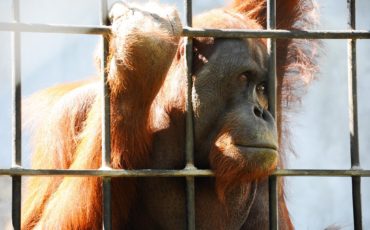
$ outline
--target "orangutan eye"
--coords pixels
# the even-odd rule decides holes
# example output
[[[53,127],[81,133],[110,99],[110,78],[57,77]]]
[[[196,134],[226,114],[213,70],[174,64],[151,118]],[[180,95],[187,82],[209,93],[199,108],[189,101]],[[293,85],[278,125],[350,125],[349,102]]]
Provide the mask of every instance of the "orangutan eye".
[[[239,74],[239,78],[240,82],[247,82],[248,79],[254,79],[256,75],[253,71],[247,71],[245,72],[240,75]]]
[[[242,82],[247,82],[247,76],[244,74],[243,74],[239,76],[239,81]]]
[[[257,84],[256,90],[258,94],[266,94],[267,89],[266,84],[267,83],[264,82],[260,83],[258,86]]]

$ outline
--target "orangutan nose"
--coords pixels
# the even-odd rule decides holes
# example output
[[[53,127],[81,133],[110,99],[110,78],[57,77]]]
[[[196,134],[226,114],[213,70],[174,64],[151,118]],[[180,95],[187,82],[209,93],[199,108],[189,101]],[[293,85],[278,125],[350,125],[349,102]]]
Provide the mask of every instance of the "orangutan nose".
[[[264,113],[263,109],[257,106],[254,106],[253,113],[254,111],[255,116],[259,117],[260,118],[264,119]]]

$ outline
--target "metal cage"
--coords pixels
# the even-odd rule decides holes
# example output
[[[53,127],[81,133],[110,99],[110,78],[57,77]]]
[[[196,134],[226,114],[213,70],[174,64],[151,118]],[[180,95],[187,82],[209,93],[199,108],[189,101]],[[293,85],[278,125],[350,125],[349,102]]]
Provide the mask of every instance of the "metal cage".
[[[195,229],[194,177],[206,177],[213,176],[213,172],[209,170],[200,170],[195,167],[193,161],[193,120],[191,96],[192,92],[191,62],[192,54],[192,37],[215,37],[234,38],[238,37],[261,38],[268,38],[268,49],[270,54],[269,95],[270,112],[275,116],[276,94],[276,38],[322,39],[348,39],[348,61],[349,65],[348,74],[349,103],[350,117],[349,121],[350,131],[350,142],[351,168],[347,170],[311,170],[277,169],[269,178],[270,229],[278,229],[278,220],[277,177],[288,176],[313,176],[352,177],[352,182],[354,229],[358,230],[362,229],[361,197],[361,177],[370,177],[370,170],[364,170],[360,168],[358,136],[357,91],[356,68],[356,39],[370,39],[370,31],[362,30],[356,30],[355,11],[355,0],[348,0],[348,30],[318,30],[296,31],[276,29],[275,12],[275,0],[267,0],[267,30],[247,30],[225,29],[221,30],[205,29],[192,29],[192,0],[184,0],[186,16],[185,25],[182,35],[187,37],[186,42],[186,60],[188,72],[188,95],[186,121],[186,159],[187,163],[185,168],[181,170],[114,170],[110,168],[110,123],[109,90],[106,79],[106,74],[103,70],[101,91],[104,95],[104,103],[102,109],[103,114],[102,125],[103,129],[102,146],[102,161],[101,168],[96,170],[49,170],[27,169],[22,167],[21,150],[21,112],[20,37],[22,32],[89,34],[100,35],[104,45],[101,52],[102,68],[104,70],[107,51],[107,40],[103,37],[110,32],[110,27],[106,26],[107,10],[107,0],[100,0],[100,26],[78,26],[62,25],[28,24],[20,22],[19,5],[19,0],[13,0],[13,23],[0,22],[0,31],[12,31],[12,98],[13,112],[12,116],[13,134],[12,167],[8,169],[0,169],[0,175],[12,176],[12,221],[14,229],[20,229],[21,213],[21,186],[22,176],[95,176],[103,178],[103,225],[106,230],[111,229],[111,177],[186,177],[187,187],[187,230]]]

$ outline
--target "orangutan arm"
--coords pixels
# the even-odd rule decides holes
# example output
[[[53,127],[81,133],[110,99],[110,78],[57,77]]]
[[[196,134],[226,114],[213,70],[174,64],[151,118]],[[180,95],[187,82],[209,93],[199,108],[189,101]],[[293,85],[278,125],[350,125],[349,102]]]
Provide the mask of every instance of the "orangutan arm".
[[[110,15],[112,22],[112,36],[110,40],[110,57],[108,69],[108,82],[111,89],[111,122],[112,168],[126,168],[143,167],[138,162],[146,162],[141,159],[146,158],[151,139],[151,134],[147,124],[151,104],[163,82],[176,51],[181,27],[177,13],[172,9],[158,9],[159,14],[148,12],[138,8],[129,8],[121,3],[114,6]],[[73,178],[67,177],[62,179],[60,184],[53,192],[34,194],[33,199],[43,200],[41,210],[35,215],[26,221],[33,224],[36,229],[101,229],[101,179],[91,177]],[[76,112],[77,115],[85,113],[86,120],[78,136],[78,141],[72,157],[73,161],[69,167],[71,169],[96,169],[100,167],[101,157],[101,97],[99,93],[92,103],[88,112],[84,111]],[[134,186],[128,183],[126,193],[120,195],[121,199],[127,202],[124,210],[120,213],[124,222],[127,218],[131,199],[133,191],[129,186]],[[70,133],[66,133],[59,138],[64,139],[70,138]],[[149,5],[147,9],[154,10],[153,6]],[[72,97],[70,103],[75,103]]]

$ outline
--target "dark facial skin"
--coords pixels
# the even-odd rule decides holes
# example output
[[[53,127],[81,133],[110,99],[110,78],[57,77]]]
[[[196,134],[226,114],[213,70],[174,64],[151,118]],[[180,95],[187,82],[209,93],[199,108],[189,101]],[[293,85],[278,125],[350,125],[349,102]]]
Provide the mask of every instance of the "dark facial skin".
[[[277,139],[277,133],[273,118],[267,110],[268,106],[267,99],[267,57],[266,50],[263,44],[254,40],[218,39],[209,47],[214,51],[210,54],[203,55],[202,44],[198,44],[196,55],[197,61],[202,62],[201,67],[194,73],[194,82],[193,99],[195,128],[196,152],[195,156],[196,162],[201,168],[209,168],[209,152],[213,145],[233,147],[233,153],[240,155],[247,160],[259,165],[272,164],[276,161]],[[240,157],[226,153],[231,157]]]
[[[265,175],[276,165],[277,157],[277,133],[273,118],[267,110],[266,86],[267,68],[267,56],[265,46],[253,40],[225,39],[220,39],[212,44],[196,42],[194,59],[199,58],[195,64],[193,96],[195,139],[195,163],[198,168],[212,168],[221,172],[219,176],[223,188],[223,176],[238,185],[231,184],[227,191],[220,191],[226,193],[224,201],[220,201],[220,195],[217,191],[216,181],[212,178],[197,178],[195,183],[196,193],[196,211],[197,229],[240,229],[247,221],[250,205],[249,199],[252,195],[253,187],[251,183]],[[156,226],[160,229],[182,229],[186,222],[186,203],[185,184],[183,179],[157,178],[141,178],[139,182],[139,195],[141,203],[135,212],[139,214],[132,219],[132,226]],[[154,149],[151,160],[153,168],[183,168],[185,164],[184,156],[185,140],[177,134],[178,130],[185,128],[184,115],[173,108],[167,112],[170,119],[164,129],[159,127],[154,137]],[[263,208],[264,192],[258,190],[256,197],[256,209]],[[184,76],[169,73],[167,81],[183,82]],[[229,164],[225,170],[219,169],[225,160]],[[163,89],[164,93],[175,92],[168,86]],[[267,217],[266,209],[259,214]],[[262,222],[267,223],[264,218],[260,218]],[[179,143],[175,147],[172,143]],[[185,84],[179,87],[186,88]],[[162,216],[168,216],[163,220]],[[173,154],[179,152],[184,154]],[[248,227],[247,223],[244,228]]]

